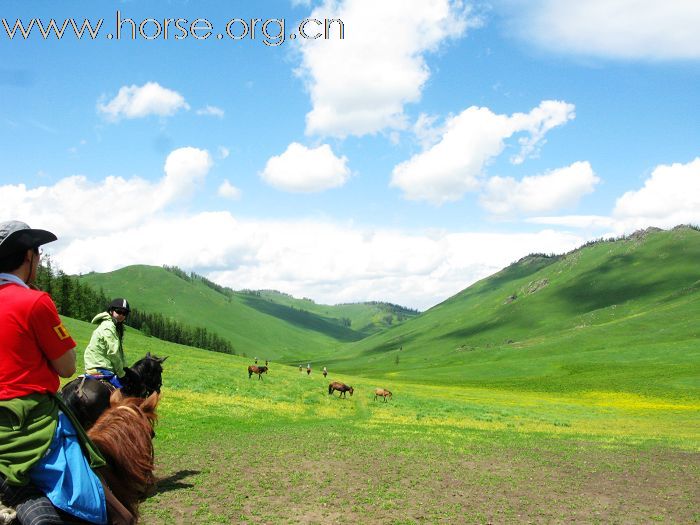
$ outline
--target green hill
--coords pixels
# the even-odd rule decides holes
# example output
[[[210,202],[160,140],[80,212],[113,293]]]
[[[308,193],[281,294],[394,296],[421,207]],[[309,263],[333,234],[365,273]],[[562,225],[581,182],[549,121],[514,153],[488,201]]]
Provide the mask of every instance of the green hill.
[[[368,303],[333,306],[319,305],[308,299],[296,299],[283,293],[268,291],[246,291],[238,292],[218,286],[198,276],[191,276],[176,269],[167,270],[159,267],[136,265],[105,274],[91,273],[78,278],[95,289],[101,289],[109,296],[123,296],[128,298],[136,309],[152,313],[158,313],[193,327],[202,327],[231,341],[236,353],[289,362],[299,360],[315,362],[319,357],[335,351],[341,343],[356,341],[385,327],[415,316],[418,312],[386,303]]]
[[[384,302],[372,302],[350,303],[331,305],[318,304],[309,298],[297,299],[290,295],[272,290],[261,290],[249,292],[268,301],[295,309],[310,312],[322,317],[352,328],[355,331],[367,336],[403,322],[419,315],[419,311]]]
[[[328,362],[329,368],[363,375],[424,382],[547,391],[623,390],[640,393],[661,394],[673,389],[679,395],[698,396],[700,387],[700,231],[690,227],[678,227],[671,231],[649,230],[618,240],[592,243],[562,256],[531,255],[479,282],[408,322],[347,346]]]

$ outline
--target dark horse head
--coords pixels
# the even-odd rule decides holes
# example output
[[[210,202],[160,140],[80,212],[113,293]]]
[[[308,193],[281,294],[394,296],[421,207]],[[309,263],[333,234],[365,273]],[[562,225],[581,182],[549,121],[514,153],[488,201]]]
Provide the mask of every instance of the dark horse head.
[[[138,397],[145,398],[154,392],[159,394],[162,384],[162,364],[168,357],[160,358],[149,353],[146,356],[138,361],[131,367],[124,367],[125,374],[122,389],[123,396],[131,397]]]
[[[64,386],[61,391],[61,395],[65,403],[75,415],[85,429],[90,428],[98,418],[110,405],[110,395],[114,389],[114,387],[101,381],[84,376],[80,376]],[[145,357],[136,362],[132,367],[126,367],[121,391],[123,396],[145,398],[154,393],[159,393],[162,385],[162,364],[167,358],[159,358],[147,352]]]

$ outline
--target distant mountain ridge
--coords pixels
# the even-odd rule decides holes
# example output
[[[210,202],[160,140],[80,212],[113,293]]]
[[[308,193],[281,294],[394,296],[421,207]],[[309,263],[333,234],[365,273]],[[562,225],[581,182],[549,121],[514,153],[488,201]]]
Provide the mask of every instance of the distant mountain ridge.
[[[199,326],[231,341],[236,353],[278,360],[313,360],[322,355],[334,352],[343,343],[359,340],[388,326],[398,324],[417,315],[417,311],[386,303],[362,303],[331,306],[318,304],[308,299],[298,299],[276,291],[236,291],[219,285],[195,273],[187,273],[176,267],[159,267],[135,265],[104,274],[92,273],[77,277],[81,282],[102,290],[109,296],[123,296],[128,298],[137,309],[160,314],[190,326]]]
[[[680,226],[668,231],[651,228],[624,237],[591,242],[564,255],[531,254],[473,285],[409,321],[343,347],[328,364],[329,368],[370,376],[430,382],[444,376],[463,384],[525,389],[566,390],[577,382],[588,387],[585,377],[595,377],[601,391],[617,382],[659,391],[668,388],[698,392],[700,382],[700,229],[694,226]]]

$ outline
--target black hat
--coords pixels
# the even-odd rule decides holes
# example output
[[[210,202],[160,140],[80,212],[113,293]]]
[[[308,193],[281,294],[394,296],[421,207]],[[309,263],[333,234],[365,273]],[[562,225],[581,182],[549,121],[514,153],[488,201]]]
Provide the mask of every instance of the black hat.
[[[108,305],[107,311],[111,311],[117,309],[123,309],[130,313],[130,308],[129,304],[127,300],[123,298],[116,298],[110,302],[109,307]]]
[[[26,250],[36,248],[44,244],[57,240],[57,237],[52,233],[48,231],[39,229],[32,229],[25,223],[13,220],[0,223],[0,257],[4,257],[10,255]]]

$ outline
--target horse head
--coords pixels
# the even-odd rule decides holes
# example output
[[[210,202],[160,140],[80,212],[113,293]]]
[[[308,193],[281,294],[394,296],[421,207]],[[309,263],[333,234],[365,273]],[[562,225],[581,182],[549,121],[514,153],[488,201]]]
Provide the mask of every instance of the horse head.
[[[155,392],[159,393],[162,386],[162,373],[163,369],[162,364],[168,357],[160,358],[153,355],[148,352],[145,357],[136,362],[132,367],[125,367],[125,377],[124,394],[128,396],[146,397]]]
[[[133,514],[137,514],[138,501],[155,483],[152,439],[154,434],[153,427],[157,419],[156,409],[160,396],[155,392],[147,398],[125,397],[119,389],[110,395],[110,406],[88,431],[88,436],[97,446],[107,460],[109,467],[101,472],[107,484],[119,501]]]
[[[353,387],[350,386],[348,389],[348,391],[350,394],[350,396],[352,396],[354,391]]]

